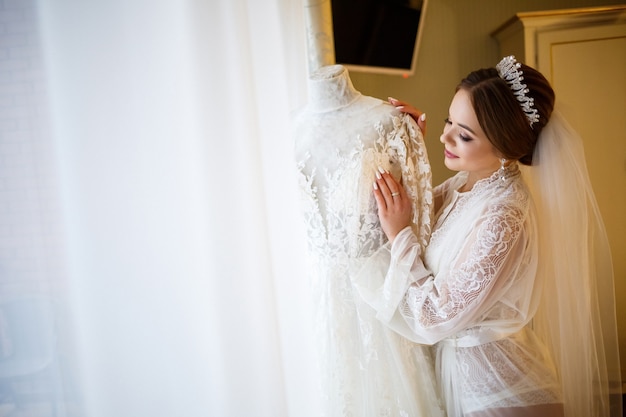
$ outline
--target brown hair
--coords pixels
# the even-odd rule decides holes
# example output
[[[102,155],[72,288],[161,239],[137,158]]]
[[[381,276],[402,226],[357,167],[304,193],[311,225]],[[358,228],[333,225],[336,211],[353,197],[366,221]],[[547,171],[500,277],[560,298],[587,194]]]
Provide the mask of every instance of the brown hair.
[[[519,160],[523,164],[530,165],[532,161],[532,156],[539,134],[548,121],[552,113],[555,98],[554,91],[545,77],[538,71],[522,63],[520,69],[523,73],[523,83],[527,85],[529,92],[525,94],[534,99],[534,106],[539,112],[539,121],[530,126],[529,122],[519,103],[510,88],[508,83],[501,78],[495,68],[482,69],[472,72],[459,83],[457,90],[463,89],[468,92],[475,112],[481,127],[494,147],[507,159]]]

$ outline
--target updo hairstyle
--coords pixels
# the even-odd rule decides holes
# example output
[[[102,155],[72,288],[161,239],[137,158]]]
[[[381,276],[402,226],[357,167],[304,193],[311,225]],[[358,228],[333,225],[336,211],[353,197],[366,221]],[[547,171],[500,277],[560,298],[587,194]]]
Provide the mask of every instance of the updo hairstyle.
[[[540,119],[531,126],[525,114],[507,82],[501,78],[495,68],[482,69],[472,72],[460,82],[456,91],[463,89],[468,92],[479,123],[489,140],[505,159],[516,160],[525,165],[531,165],[533,152],[540,133],[549,120],[553,110],[555,97],[554,92],[548,81],[541,73],[522,63],[520,69],[523,73],[523,83],[527,85],[529,92],[525,94],[534,99],[534,106],[538,111]]]

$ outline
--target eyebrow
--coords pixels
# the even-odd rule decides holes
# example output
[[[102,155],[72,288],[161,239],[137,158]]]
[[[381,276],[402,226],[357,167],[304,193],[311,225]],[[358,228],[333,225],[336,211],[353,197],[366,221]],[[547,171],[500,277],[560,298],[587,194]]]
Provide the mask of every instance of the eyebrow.
[[[476,134],[471,128],[466,125],[458,123],[457,124],[457,125],[467,130],[473,134],[476,135]]]

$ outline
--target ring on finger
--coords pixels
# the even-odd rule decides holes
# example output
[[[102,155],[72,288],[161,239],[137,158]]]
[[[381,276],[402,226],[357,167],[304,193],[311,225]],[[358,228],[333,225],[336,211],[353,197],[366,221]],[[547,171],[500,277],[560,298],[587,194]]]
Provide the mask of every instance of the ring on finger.
[[[393,197],[395,197],[399,195],[401,193],[397,192],[392,192],[391,195]]]

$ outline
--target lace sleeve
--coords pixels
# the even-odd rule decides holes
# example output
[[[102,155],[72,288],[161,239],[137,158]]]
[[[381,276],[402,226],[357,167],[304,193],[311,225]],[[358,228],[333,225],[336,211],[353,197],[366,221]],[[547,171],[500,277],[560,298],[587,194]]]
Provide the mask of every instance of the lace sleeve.
[[[514,280],[516,269],[522,259],[525,239],[521,238],[524,230],[525,212],[520,206],[497,204],[491,206],[479,217],[458,254],[448,268],[443,268],[436,276],[427,271],[421,258],[414,249],[417,243],[412,233],[406,232],[397,238],[391,250],[391,266],[385,279],[385,288],[405,290],[392,317],[379,310],[380,320],[388,320],[390,326],[415,342],[431,344],[477,324]],[[398,298],[387,290],[386,298],[390,301]]]

